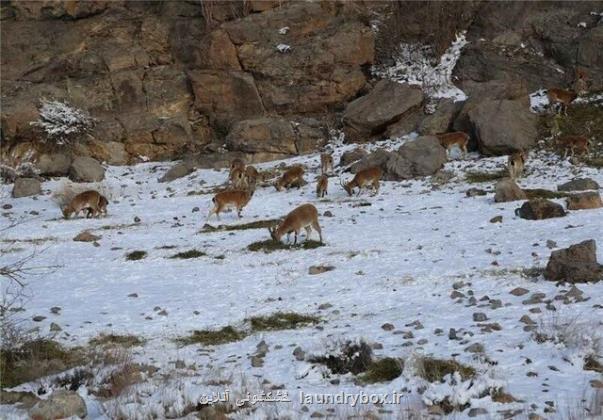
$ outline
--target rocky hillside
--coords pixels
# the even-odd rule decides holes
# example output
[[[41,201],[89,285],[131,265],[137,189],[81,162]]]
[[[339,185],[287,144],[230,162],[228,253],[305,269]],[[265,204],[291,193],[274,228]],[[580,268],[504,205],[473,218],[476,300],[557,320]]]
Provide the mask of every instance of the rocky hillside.
[[[509,149],[533,144],[536,138],[535,119],[526,115],[528,92],[547,87],[571,87],[578,67],[587,74],[591,91],[603,88],[601,4],[596,2],[515,2],[510,4],[483,2],[320,2],[252,1],[226,2],[206,1],[3,1],[1,5],[2,33],[2,161],[14,166],[25,160],[39,160],[42,154],[86,155],[111,164],[126,164],[144,160],[165,160],[195,155],[203,166],[219,165],[236,153],[256,162],[316,151],[328,141],[328,129],[343,129],[349,141],[363,141],[417,130],[425,134],[453,129],[471,130],[475,144],[483,153],[506,153]],[[372,69],[399,65],[399,44],[427,43],[437,59],[463,30],[468,41],[454,70],[452,81],[470,98],[465,102],[435,101],[418,88],[380,84]],[[57,100],[89,113],[96,121],[92,129],[72,141],[71,147],[57,145],[36,124],[44,100]],[[489,123],[493,114],[505,116],[498,123],[512,128],[512,140],[496,138],[501,126]]]

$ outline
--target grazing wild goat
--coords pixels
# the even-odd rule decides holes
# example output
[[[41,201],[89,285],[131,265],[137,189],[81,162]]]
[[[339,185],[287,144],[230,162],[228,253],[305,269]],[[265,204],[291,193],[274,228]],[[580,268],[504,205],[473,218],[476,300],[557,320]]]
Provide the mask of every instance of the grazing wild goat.
[[[577,98],[577,93],[567,90],[553,88],[547,90],[547,96],[549,100],[549,106],[553,107],[558,104],[559,104],[561,111],[565,114],[567,114],[567,108],[572,101]]]
[[[463,132],[452,132],[448,133],[435,134],[442,146],[446,149],[447,153],[449,153],[450,149],[455,146],[458,146],[463,153],[463,154],[467,154],[467,148],[469,140],[469,135]]]
[[[275,187],[278,191],[282,191],[283,187],[287,189],[293,186],[301,187],[304,181],[303,179],[304,171],[303,166],[294,166],[286,171],[279,179],[276,183]]]
[[[509,174],[510,178],[515,179],[519,178],[523,173],[525,166],[525,162],[527,158],[526,154],[523,150],[518,152],[515,152],[508,157],[508,163],[507,167]]]
[[[317,195],[318,198],[322,198],[326,195],[327,195],[328,182],[328,178],[327,176],[323,174],[318,179],[316,191]]]
[[[333,159],[332,154],[326,153],[321,153],[320,157],[321,163],[321,172],[323,175],[329,173],[329,171],[333,171]]]
[[[382,170],[378,167],[374,167],[370,168],[364,169],[356,173],[353,179],[345,184],[340,181],[342,186],[348,194],[350,196],[352,196],[354,188],[358,188],[358,192],[357,195],[360,195],[362,188],[371,186],[374,190],[374,194],[378,194],[380,183],[379,185],[379,181],[382,175]]]
[[[107,211],[108,200],[102,195],[96,191],[92,190],[88,190],[77,195],[62,209],[63,216],[67,219],[70,218],[72,214],[78,215],[80,211],[86,210],[86,218],[95,217],[101,214],[106,215]]]
[[[230,191],[223,191],[218,193],[213,197],[212,202],[214,203],[214,207],[209,212],[206,221],[215,213],[218,220],[220,220],[219,213],[231,208],[236,208],[238,217],[241,218],[242,209],[248,204],[253,195],[253,190],[234,190]]]
[[[569,152],[573,158],[576,151],[582,154],[589,154],[589,143],[588,139],[584,136],[574,135],[569,135],[557,139],[557,147],[565,151],[564,156],[566,158]]]
[[[315,206],[311,204],[303,204],[290,212],[280,224],[274,228],[268,228],[268,229],[273,240],[280,241],[282,236],[286,234],[288,238],[291,232],[295,232],[294,243],[296,245],[298,235],[302,229],[306,229],[306,240],[309,239],[312,228],[318,232],[321,244],[323,242],[321,230],[318,221],[318,212]]]

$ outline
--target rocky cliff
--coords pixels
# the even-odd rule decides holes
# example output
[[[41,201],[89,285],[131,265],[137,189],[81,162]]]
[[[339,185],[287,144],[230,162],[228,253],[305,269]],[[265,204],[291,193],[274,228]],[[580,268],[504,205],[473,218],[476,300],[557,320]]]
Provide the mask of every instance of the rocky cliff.
[[[115,164],[133,163],[141,159],[160,160],[202,154],[215,159],[225,151],[244,154],[253,162],[316,150],[328,140],[327,128],[340,128],[346,104],[370,92],[374,98],[363,103],[380,104],[372,89],[371,65],[392,63],[400,41],[429,43],[441,55],[459,31],[466,30],[468,43],[454,71],[455,82],[471,96],[490,91],[489,82],[524,86],[521,95],[541,87],[570,86],[578,67],[587,72],[592,89],[603,88],[603,29],[600,2],[428,2],[352,2],[254,1],[225,2],[205,1],[1,1],[2,35],[2,160],[12,164],[50,152],[86,155]],[[31,122],[38,120],[43,99],[59,100],[89,113],[95,120],[94,127],[67,147],[46,140],[44,132]],[[425,126],[421,98],[414,93],[408,112],[398,113],[375,129],[352,122],[360,141],[382,133],[393,123],[402,131]],[[449,105],[433,131],[468,125],[469,110]],[[353,112],[366,119],[363,108],[356,104]],[[384,95],[391,95],[393,90],[382,89]],[[387,103],[401,103],[396,97]],[[503,89],[508,100],[508,86]]]

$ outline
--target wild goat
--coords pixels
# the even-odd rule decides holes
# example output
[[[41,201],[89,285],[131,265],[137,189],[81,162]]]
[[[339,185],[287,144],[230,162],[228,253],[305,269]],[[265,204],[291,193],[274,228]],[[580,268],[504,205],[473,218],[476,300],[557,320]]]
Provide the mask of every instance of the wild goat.
[[[581,69],[577,69],[576,72],[576,79],[574,83],[574,91],[579,95],[584,95],[588,93],[588,83],[589,81],[587,73],[583,70]]]
[[[525,162],[527,157],[524,151],[520,151],[509,155],[508,160],[507,168],[509,173],[510,178],[515,179],[519,178],[523,173],[525,166]]]
[[[326,195],[327,195],[328,182],[328,178],[327,176],[323,174],[318,179],[316,191],[317,195],[318,198],[322,198]]]
[[[345,184],[340,181],[342,186],[349,196],[352,196],[354,188],[358,188],[358,192],[357,195],[360,195],[362,188],[371,186],[374,190],[374,194],[377,194],[380,186],[379,181],[382,175],[382,170],[378,167],[371,167],[357,172],[353,179]]]
[[[589,140],[585,136],[573,135],[569,135],[557,139],[557,147],[565,151],[564,157],[568,157],[567,156],[570,151],[572,158],[577,150],[581,154],[589,154]]]
[[[246,180],[248,184],[254,183],[255,184],[259,176],[259,171],[258,173],[257,169],[253,166],[250,165],[245,168],[245,174]]]
[[[321,230],[318,221],[318,212],[315,206],[311,204],[303,204],[290,212],[280,224],[275,228],[268,228],[268,229],[273,240],[280,241],[283,235],[287,235],[288,238],[291,232],[295,232],[294,243],[296,245],[298,235],[302,229],[306,229],[306,240],[308,240],[311,234],[312,228],[318,232],[321,244],[323,242]]]
[[[301,187],[304,181],[303,178],[304,172],[305,172],[302,166],[294,166],[286,171],[279,179],[276,183],[275,187],[278,191],[282,191],[283,187],[287,189],[293,186]]]
[[[245,189],[247,185],[247,180],[245,170],[237,167],[230,171],[229,178],[229,182],[231,186],[235,189]]]
[[[467,148],[469,140],[469,135],[463,132],[452,132],[448,133],[435,134],[442,146],[446,149],[447,153],[449,153],[451,148],[456,145],[460,148],[464,155],[467,153]]]
[[[230,191],[223,191],[216,194],[212,199],[214,206],[210,211],[206,219],[207,220],[215,213],[218,221],[220,220],[219,213],[230,208],[236,208],[238,217],[241,218],[242,209],[248,204],[253,195],[253,190],[234,190]]]
[[[63,216],[67,219],[71,217],[72,214],[78,215],[80,211],[85,210],[87,213],[85,218],[96,217],[101,214],[106,215],[107,211],[108,200],[102,195],[96,191],[92,190],[88,190],[77,195],[62,209]]]
[[[547,90],[547,96],[549,100],[549,106],[553,107],[559,103],[561,113],[567,114],[567,108],[572,101],[576,99],[577,95],[574,91],[552,88]]]
[[[323,175],[329,173],[329,171],[333,171],[333,158],[331,154],[327,153],[321,153],[320,157],[321,163],[321,172]]]

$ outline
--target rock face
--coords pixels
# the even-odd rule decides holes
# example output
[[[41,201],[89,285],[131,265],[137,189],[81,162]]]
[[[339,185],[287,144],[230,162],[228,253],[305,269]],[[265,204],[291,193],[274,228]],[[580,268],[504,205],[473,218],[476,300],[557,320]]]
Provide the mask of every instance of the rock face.
[[[580,179],[575,179],[565,183],[557,186],[558,191],[578,191],[593,190],[597,190],[600,188],[597,182],[589,178],[582,178]]]
[[[423,100],[423,94],[420,89],[387,80],[381,80],[370,93],[351,102],[347,107],[343,116],[344,132],[346,136],[346,141],[369,141],[370,137],[384,131],[387,126],[397,121],[407,112],[420,105]]]
[[[549,280],[556,281],[568,281],[573,283],[580,282],[598,281],[603,279],[603,266],[597,262],[596,255],[596,244],[594,240],[588,240],[577,244],[573,245],[568,248],[555,251],[552,252],[544,273],[544,277]]]
[[[75,416],[82,418],[87,417],[87,409],[84,400],[75,391],[56,390],[48,399],[39,401],[29,412],[31,418],[38,420],[50,420]]]
[[[495,155],[509,154],[520,149],[527,150],[535,145],[537,136],[536,123],[536,116],[531,113],[525,101],[517,100],[484,100],[468,113],[473,130],[476,136],[478,148],[482,154]]]
[[[283,156],[307,153],[318,148],[327,142],[326,134],[318,127],[299,122],[291,122],[283,118],[273,118],[264,117],[256,119],[246,120],[235,123],[226,140],[229,150],[257,154],[265,154],[275,156]]]
[[[34,178],[17,178],[14,183],[12,194],[13,198],[18,198],[39,195],[41,192],[41,185],[40,181]]]
[[[395,152],[390,152],[380,149],[375,151],[350,167],[353,174],[359,171],[370,167],[379,166],[383,171],[383,180],[399,180],[432,175],[442,168],[446,160],[446,152],[441,146],[436,137],[428,136],[420,137],[413,141],[409,141],[404,144]]]
[[[80,156],[74,159],[69,170],[69,178],[75,182],[101,182],[104,178],[105,170],[101,164],[93,158]]]
[[[530,200],[522,205],[519,209],[516,209],[516,213],[519,217],[530,220],[538,220],[565,216],[566,214],[562,206],[552,201],[540,198]]]
[[[433,114],[427,116],[420,121],[418,128],[418,132],[423,135],[431,135],[448,132],[452,125],[455,117],[461,109],[461,103],[455,103],[450,100],[442,100]]]
[[[74,156],[87,156],[113,164],[125,164],[143,159],[158,160],[179,158],[186,154],[202,152],[211,144],[222,145],[235,122],[269,116],[295,121],[308,117],[331,117],[365,87],[367,77],[364,68],[374,62],[374,34],[366,17],[370,6],[325,2],[268,2],[214,1],[209,8],[199,1],[132,3],[121,1],[76,1],[70,2],[33,2],[7,1],[2,3],[2,66],[3,70],[2,153],[16,163],[27,156],[49,153],[52,145],[42,143],[45,133],[30,124],[39,118],[38,106],[42,97],[52,98],[89,112],[97,123],[87,137],[75,139]],[[302,140],[295,148],[306,152],[316,147],[313,133],[299,133]],[[290,46],[285,53],[276,48],[280,44]]]
[[[585,192],[573,194],[567,197],[567,206],[568,210],[594,209],[603,207],[603,203],[599,194],[597,191],[589,191]]]
[[[509,178],[505,178],[497,182],[495,189],[495,193],[494,202],[507,202],[512,201],[523,200],[527,199],[525,192],[520,188],[514,180]]]

